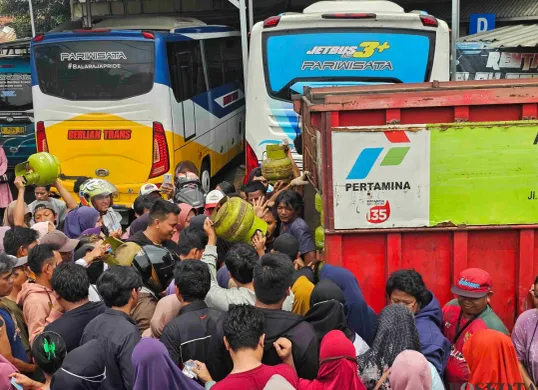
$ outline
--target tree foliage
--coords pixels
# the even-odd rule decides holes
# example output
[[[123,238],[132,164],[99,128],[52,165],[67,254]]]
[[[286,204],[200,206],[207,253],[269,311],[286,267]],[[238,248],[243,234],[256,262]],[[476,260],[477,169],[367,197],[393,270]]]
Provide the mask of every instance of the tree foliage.
[[[36,30],[37,33],[43,33],[48,31],[66,21],[70,18],[70,0],[32,0]],[[30,37],[32,33],[31,26],[31,21],[29,11],[29,4],[28,0],[0,0],[0,15],[5,16],[9,16],[14,19],[10,26],[16,30],[17,38]]]

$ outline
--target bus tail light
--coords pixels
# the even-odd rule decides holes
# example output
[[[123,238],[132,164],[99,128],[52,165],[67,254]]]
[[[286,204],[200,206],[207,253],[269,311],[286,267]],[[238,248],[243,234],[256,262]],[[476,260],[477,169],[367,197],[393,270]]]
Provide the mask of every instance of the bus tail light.
[[[149,31],[143,31],[142,34],[143,37],[147,39],[153,39],[151,40],[155,39],[155,34],[153,32]]]
[[[264,28],[271,28],[276,27],[279,23],[281,19],[281,16],[274,16],[267,18],[264,22]]]
[[[246,171],[246,175],[244,181],[245,185],[248,181],[249,176],[251,172],[251,171],[259,167],[258,159],[254,151],[248,142],[246,142],[245,145],[245,155],[246,159],[245,163]]]
[[[336,13],[334,14],[324,14],[323,13],[322,18],[327,19],[375,19],[377,14],[373,13]]]
[[[420,19],[421,19],[423,25],[427,27],[438,27],[438,21],[434,16],[430,15],[420,15]]]
[[[37,35],[31,40],[36,43],[36,42],[40,42],[44,40],[44,35],[42,34],[38,34],[40,35]]]
[[[48,145],[46,135],[44,122],[42,121],[38,121],[36,127],[36,137],[37,151],[40,152],[48,152]]]
[[[170,167],[168,150],[166,136],[163,125],[158,122],[153,122],[153,158],[152,167],[149,178],[152,178],[160,176],[168,172]]]

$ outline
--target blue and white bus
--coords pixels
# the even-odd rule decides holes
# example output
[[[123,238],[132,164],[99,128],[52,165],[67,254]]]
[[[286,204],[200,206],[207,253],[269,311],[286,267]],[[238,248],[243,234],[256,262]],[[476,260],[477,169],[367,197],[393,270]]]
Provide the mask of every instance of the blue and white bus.
[[[115,184],[120,193],[114,204],[130,207],[144,182],[162,183],[164,173],[173,174],[179,162],[190,161],[199,169],[204,189],[209,189],[211,177],[244,149],[245,100],[242,79],[242,64],[240,34],[227,26],[211,26],[195,19],[141,16],[137,17],[105,19],[91,29],[47,34],[35,37],[32,43],[32,72],[37,144],[39,152],[47,150],[60,158],[65,188],[72,189],[75,179],[80,176],[101,177]]]
[[[30,155],[36,152],[36,148],[34,126],[31,81],[30,54],[18,53],[20,54],[0,54],[0,142],[8,160],[9,167],[13,167],[18,164],[27,160]],[[1,47],[3,52],[11,53],[15,50],[5,50]],[[11,46],[16,46],[14,42]]]
[[[304,86],[342,86],[363,84],[423,82],[433,80],[445,81],[449,79],[449,30],[446,23],[422,12],[407,13],[397,4],[387,1],[321,1],[310,6],[301,13],[289,13],[273,17],[256,24],[252,30],[248,71],[246,149],[247,170],[253,169],[264,157],[266,144],[280,143],[285,139],[292,141],[300,131],[299,118],[292,109],[291,95],[302,93]],[[300,164],[300,156],[294,155],[295,160]]]

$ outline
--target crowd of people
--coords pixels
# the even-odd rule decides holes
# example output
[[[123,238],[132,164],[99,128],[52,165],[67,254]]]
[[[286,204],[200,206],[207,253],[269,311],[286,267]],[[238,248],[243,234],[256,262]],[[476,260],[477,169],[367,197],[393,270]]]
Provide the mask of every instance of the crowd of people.
[[[404,269],[392,273],[386,283],[387,306],[377,315],[366,303],[357,280],[349,270],[322,262],[303,214],[300,180],[286,184],[278,181],[273,189],[258,169],[252,172],[246,185],[236,189],[232,183],[223,182],[205,196],[205,204],[176,203],[174,184],[145,184],[133,206],[137,218],[124,230],[121,216],[113,207],[115,186],[102,179],[80,178],[75,185],[76,200],[58,181],[52,184],[61,199],[54,198],[50,186],[33,188],[36,200],[28,205],[23,201],[26,189],[21,178],[14,179],[19,196],[6,207],[0,239],[0,389],[70,389],[153,390],[238,389],[251,390],[319,389],[418,390],[465,389],[533,389],[538,379],[538,313],[535,308],[521,314],[511,335],[489,304],[494,289],[488,271],[474,268],[464,270],[451,290],[456,298],[442,307],[416,270]],[[250,242],[230,243],[217,236],[210,215],[228,199],[238,197],[251,204],[257,216],[267,223],[267,234],[256,233]]]

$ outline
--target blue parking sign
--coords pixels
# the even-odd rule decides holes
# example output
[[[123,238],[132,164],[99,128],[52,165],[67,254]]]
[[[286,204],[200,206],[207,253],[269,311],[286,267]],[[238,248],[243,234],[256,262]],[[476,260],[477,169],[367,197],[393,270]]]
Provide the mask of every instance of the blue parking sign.
[[[470,22],[469,33],[470,35],[486,31],[492,30],[495,28],[496,16],[495,14],[470,14]]]

